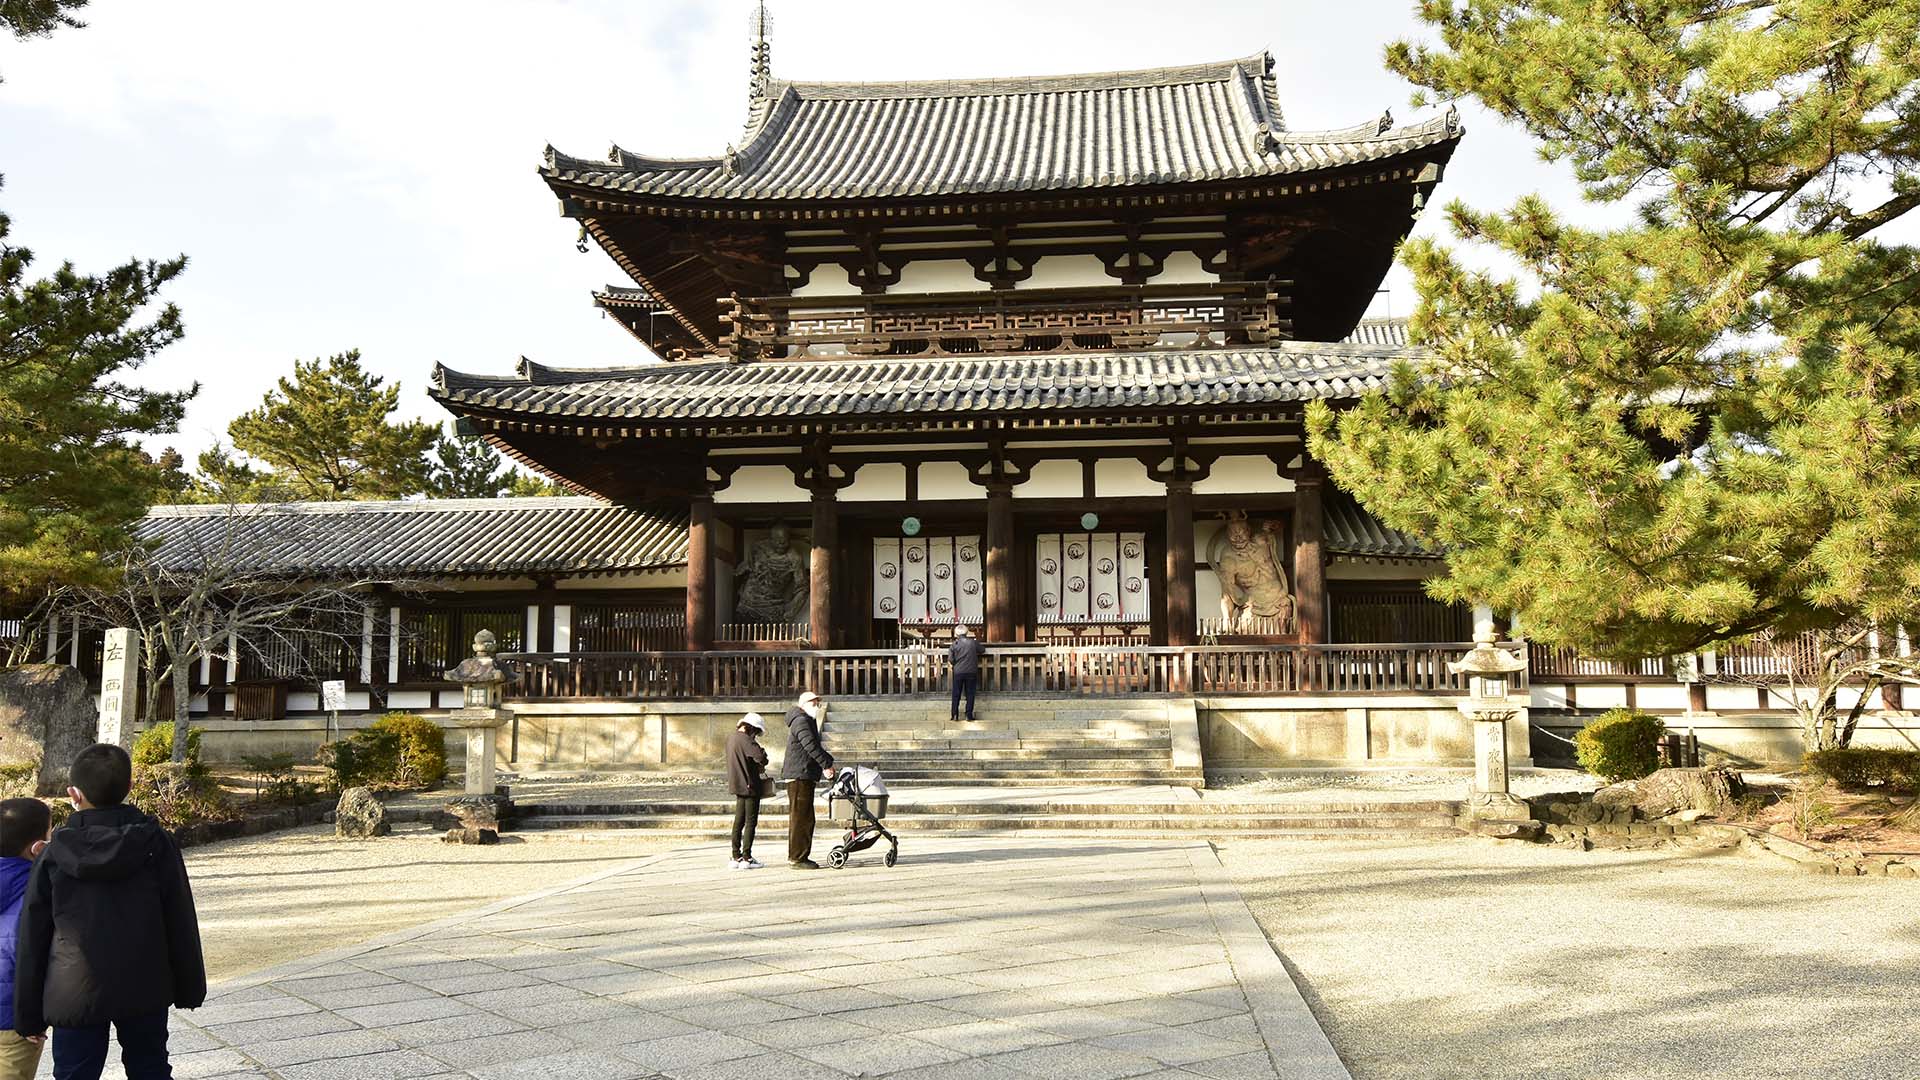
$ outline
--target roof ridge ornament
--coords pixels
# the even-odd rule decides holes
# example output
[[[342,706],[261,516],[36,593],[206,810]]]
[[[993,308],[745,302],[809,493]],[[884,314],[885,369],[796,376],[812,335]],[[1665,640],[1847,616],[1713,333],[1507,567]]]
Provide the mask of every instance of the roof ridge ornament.
[[[764,99],[767,95],[772,81],[770,35],[773,25],[765,0],[759,0],[750,18],[749,29],[751,37],[750,100],[757,101]]]
[[[1391,130],[1394,125],[1393,116],[1390,107],[1384,111],[1378,122],[1377,133],[1384,134]]]

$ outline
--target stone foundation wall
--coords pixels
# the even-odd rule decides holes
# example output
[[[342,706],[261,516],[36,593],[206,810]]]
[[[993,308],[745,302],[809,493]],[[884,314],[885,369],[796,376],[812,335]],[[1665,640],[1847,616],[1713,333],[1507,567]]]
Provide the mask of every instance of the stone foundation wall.
[[[246,756],[285,752],[293,754],[297,762],[310,762],[323,742],[344,738],[379,719],[382,713],[340,713],[339,722],[329,734],[326,716],[301,717],[270,721],[247,721],[213,717],[196,717],[191,725],[203,730],[202,759],[210,764],[240,765]],[[464,770],[465,742],[463,731],[449,729],[444,731],[450,776]],[[438,723],[440,718],[427,716]]]
[[[1661,716],[1671,732],[1693,732],[1698,738],[1703,759],[1715,753],[1724,756],[1730,763],[1747,768],[1798,765],[1804,749],[1798,717],[1786,712],[1704,712]],[[1920,750],[1920,713],[1873,711],[1863,714],[1854,739],[1854,746]],[[1562,738],[1572,738],[1595,714],[1552,713],[1534,710],[1531,723]],[[1559,756],[1571,758],[1571,747]]]
[[[1473,764],[1473,724],[1459,711],[1459,698],[1404,695],[1372,697],[1195,698],[1204,758],[1208,770],[1370,765],[1425,765],[1468,766]],[[1506,726],[1510,766],[1517,768],[1532,766],[1530,734],[1525,705],[1515,705],[1516,715]]]

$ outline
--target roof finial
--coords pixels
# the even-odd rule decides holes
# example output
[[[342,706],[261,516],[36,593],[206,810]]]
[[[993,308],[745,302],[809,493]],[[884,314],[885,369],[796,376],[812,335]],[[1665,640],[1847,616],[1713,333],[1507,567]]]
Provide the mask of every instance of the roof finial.
[[[759,100],[766,96],[772,79],[771,64],[770,34],[773,28],[773,22],[764,0],[759,0],[750,20],[751,59],[750,99]]]

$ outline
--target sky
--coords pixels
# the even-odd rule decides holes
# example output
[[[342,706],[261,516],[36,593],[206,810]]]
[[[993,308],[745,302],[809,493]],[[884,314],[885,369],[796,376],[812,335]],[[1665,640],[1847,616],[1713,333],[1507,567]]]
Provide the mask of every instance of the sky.
[[[154,441],[194,456],[303,359],[359,348],[367,367],[402,385],[402,413],[446,420],[424,391],[434,363],[472,372],[508,372],[519,356],[566,367],[644,362],[650,354],[590,304],[589,290],[626,279],[596,246],[584,255],[536,171],[546,144],[578,156],[600,156],[610,144],[661,156],[714,154],[739,137],[746,110],[750,0],[341,0],[325,4],[228,0],[96,0],[80,14],[89,26],[26,42],[0,37],[0,205],[13,219],[13,243],[34,249],[40,274],[66,261],[97,272],[131,259],[187,254],[190,268],[166,293],[182,309],[188,334],[139,373],[138,381],[163,388],[202,384],[180,432]],[[1425,37],[1410,0],[1184,0],[974,0],[961,4],[868,0],[772,0],[774,74],[787,79],[882,80],[1039,75],[1198,63],[1273,51],[1285,119],[1292,130],[1344,127],[1392,111],[1402,124],[1431,114],[1409,108],[1410,89],[1380,63],[1387,41]],[[1525,134],[1462,102],[1467,133],[1438,194],[1489,209],[1536,190],[1564,208],[1579,201],[1569,170],[1541,162]],[[1406,274],[1396,268],[1377,313],[1407,314],[1414,302]],[[1443,232],[1440,214],[1427,214],[1415,235]]]

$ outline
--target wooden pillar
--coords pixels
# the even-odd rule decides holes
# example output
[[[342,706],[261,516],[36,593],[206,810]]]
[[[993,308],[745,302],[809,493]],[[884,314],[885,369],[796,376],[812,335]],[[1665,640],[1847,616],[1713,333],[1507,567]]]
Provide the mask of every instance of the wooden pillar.
[[[812,502],[812,531],[809,594],[810,636],[814,649],[833,648],[833,571],[834,553],[837,546],[837,504],[835,492],[830,486],[814,490]]]
[[[1186,480],[1171,480],[1166,483],[1166,639],[1168,645],[1178,647],[1193,646],[1197,640],[1197,625],[1195,607],[1195,560],[1192,503],[1193,483]]]
[[[1296,598],[1296,612],[1301,644],[1321,644],[1327,642],[1328,630],[1324,551],[1323,473],[1310,463],[1296,474],[1294,529],[1295,540],[1294,563]]]
[[[1011,484],[988,484],[985,577],[985,641],[990,642],[1012,642],[1016,635],[1011,568],[1013,528]]]
[[[686,604],[685,646],[688,651],[699,652],[713,649],[714,629],[713,532],[714,502],[711,493],[699,493],[692,499],[688,531],[688,558]]]
[[[536,579],[536,594],[537,616],[535,638],[530,651],[549,653],[555,652],[556,629],[557,584],[553,579]]]

